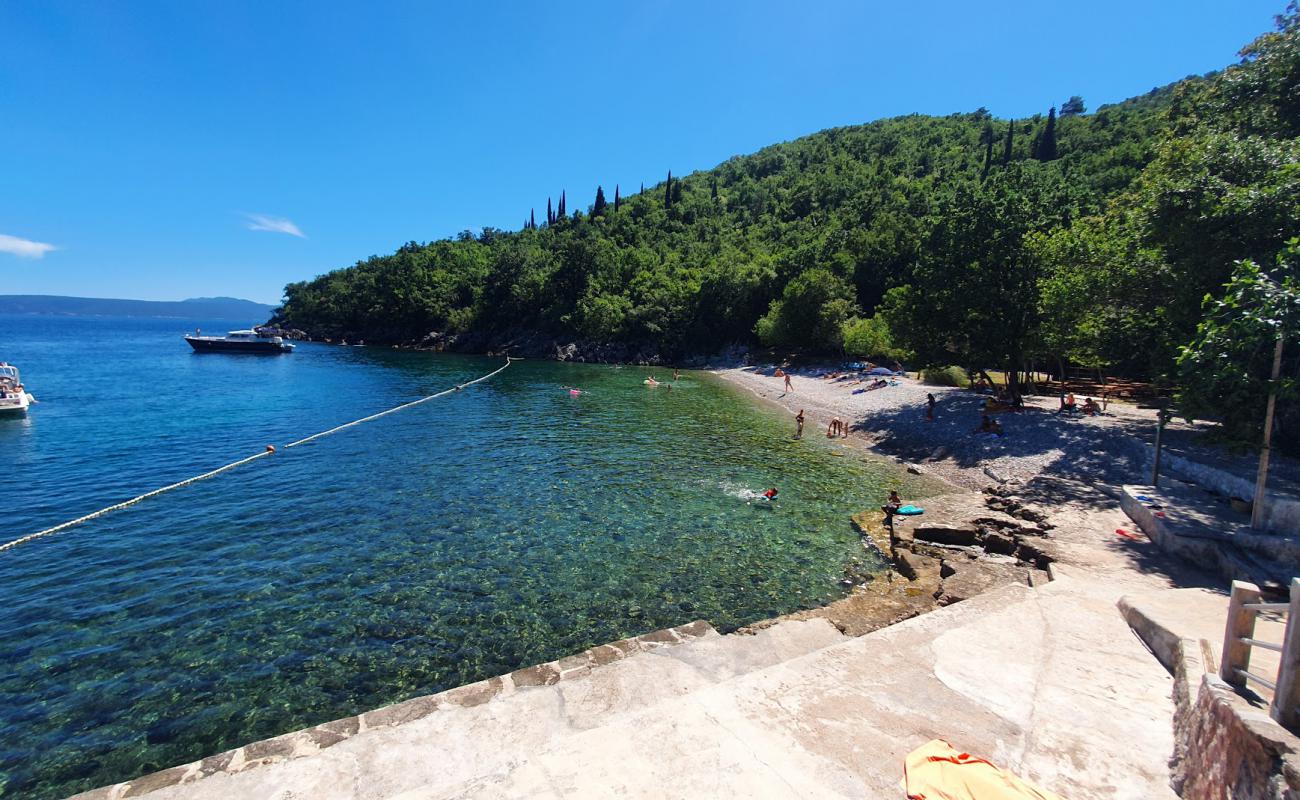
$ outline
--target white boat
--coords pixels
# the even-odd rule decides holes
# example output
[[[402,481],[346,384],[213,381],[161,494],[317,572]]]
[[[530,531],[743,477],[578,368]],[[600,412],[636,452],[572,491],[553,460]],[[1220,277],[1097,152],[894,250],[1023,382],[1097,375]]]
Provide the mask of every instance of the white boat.
[[[254,330],[238,330],[229,332],[226,336],[185,335],[185,339],[196,352],[209,352],[213,351],[278,354],[292,352],[294,345],[284,341],[281,336],[264,334]]]
[[[4,362],[0,362],[0,416],[20,416],[26,414],[28,408],[34,399],[26,390],[21,381],[21,377],[17,368]]]

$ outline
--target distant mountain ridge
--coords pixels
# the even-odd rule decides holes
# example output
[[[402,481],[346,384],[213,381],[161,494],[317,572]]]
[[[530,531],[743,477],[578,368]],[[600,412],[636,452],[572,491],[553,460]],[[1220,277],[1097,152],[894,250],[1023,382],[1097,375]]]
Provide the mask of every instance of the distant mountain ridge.
[[[84,316],[175,317],[258,322],[266,320],[274,309],[272,306],[238,298],[222,297],[193,298],[180,301],[155,301],[101,298],[89,298],[43,295],[0,295],[0,313]]]

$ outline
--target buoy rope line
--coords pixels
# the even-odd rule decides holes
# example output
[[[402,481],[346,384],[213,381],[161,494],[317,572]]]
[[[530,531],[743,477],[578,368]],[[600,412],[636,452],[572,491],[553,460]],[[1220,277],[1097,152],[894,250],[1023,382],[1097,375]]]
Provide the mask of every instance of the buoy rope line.
[[[161,494],[204,480],[251,462],[275,454],[275,448],[269,445],[265,450],[193,477],[150,491],[128,500],[0,545],[0,553],[36,539],[55,534],[112,512],[120,510]],[[346,423],[287,444],[284,449],[292,448],[399,411],[460,391],[466,387],[488,380],[506,369],[514,359],[507,357],[506,364],[488,374],[446,390]]]

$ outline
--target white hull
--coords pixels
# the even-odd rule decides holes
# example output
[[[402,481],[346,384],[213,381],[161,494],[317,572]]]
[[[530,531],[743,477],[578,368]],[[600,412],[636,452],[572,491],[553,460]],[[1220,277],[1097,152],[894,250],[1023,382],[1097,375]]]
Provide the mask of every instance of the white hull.
[[[5,397],[0,399],[0,417],[8,417],[25,415],[31,403],[32,399],[31,395],[25,392],[20,392],[14,393],[10,393]]]

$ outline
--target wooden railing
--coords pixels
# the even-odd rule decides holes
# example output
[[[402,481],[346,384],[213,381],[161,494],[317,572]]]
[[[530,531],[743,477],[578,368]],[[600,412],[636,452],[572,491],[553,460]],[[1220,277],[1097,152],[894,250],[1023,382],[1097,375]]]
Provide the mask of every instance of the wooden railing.
[[[1300,722],[1300,625],[1293,624],[1300,616],[1300,577],[1291,582],[1289,602],[1262,602],[1260,589],[1255,584],[1235,580],[1232,585],[1219,676],[1229,684],[1245,688],[1251,682],[1270,688],[1274,694],[1270,709],[1271,718],[1286,726],[1295,728]],[[1285,633],[1281,644],[1254,639],[1257,615],[1265,610],[1286,614]],[[1251,648],[1260,648],[1280,653],[1280,662],[1276,676],[1268,677],[1249,671]]]

